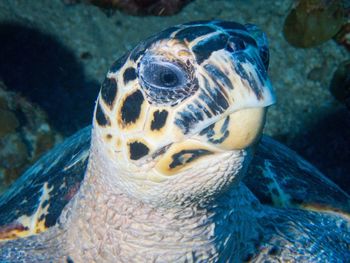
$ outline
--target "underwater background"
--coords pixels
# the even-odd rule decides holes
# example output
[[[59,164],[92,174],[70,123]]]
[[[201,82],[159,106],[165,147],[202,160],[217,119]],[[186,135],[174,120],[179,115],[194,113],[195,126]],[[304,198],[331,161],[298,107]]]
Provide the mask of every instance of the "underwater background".
[[[93,109],[100,85],[111,64],[125,52],[150,35],[175,24],[196,20],[222,19],[244,23],[254,23],[266,32],[270,45],[270,65],[269,74],[277,95],[277,104],[271,107],[268,114],[265,133],[286,144],[317,167],[350,194],[350,47],[349,1],[321,0],[282,0],[278,1],[228,0],[143,0],[35,0],[0,0],[0,193],[43,153],[68,136],[91,123]]]

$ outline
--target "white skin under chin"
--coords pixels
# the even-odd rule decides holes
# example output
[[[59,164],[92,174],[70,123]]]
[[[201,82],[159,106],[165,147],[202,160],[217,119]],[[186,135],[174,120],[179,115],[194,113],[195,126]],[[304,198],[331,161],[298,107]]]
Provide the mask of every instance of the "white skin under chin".
[[[252,157],[252,149],[248,149],[223,152],[203,157],[188,166],[177,174],[168,176],[164,175],[160,182],[155,182],[149,178],[158,173],[153,167],[152,161],[138,167],[134,165],[130,167],[130,161],[116,158],[113,161],[108,150],[109,145],[104,141],[98,129],[93,129],[92,134],[92,142],[90,156],[89,170],[92,170],[93,177],[107,187],[109,187],[111,192],[115,191],[119,191],[131,197],[156,207],[167,207],[186,206],[186,203],[191,204],[201,202],[205,202],[213,196],[222,193],[226,188],[238,183],[246,171]]]
[[[250,211],[253,202],[256,206],[256,200],[245,186],[239,183],[241,175],[245,171],[251,155],[244,151],[221,153],[217,158],[207,158],[205,162],[199,162],[193,167],[165,181],[158,183],[136,180],[129,180],[131,175],[109,162],[100,141],[93,136],[93,144],[91,148],[90,161],[86,178],[79,193],[69,205],[65,212],[70,210],[70,216],[63,224],[67,230],[67,242],[70,257],[76,262],[94,260],[110,262],[136,262],[153,261],[166,262],[202,260],[210,260],[217,261],[220,254],[220,259],[239,259],[249,248],[250,241],[257,235],[254,231],[246,231],[256,222]],[[85,250],[83,254],[81,248]]]

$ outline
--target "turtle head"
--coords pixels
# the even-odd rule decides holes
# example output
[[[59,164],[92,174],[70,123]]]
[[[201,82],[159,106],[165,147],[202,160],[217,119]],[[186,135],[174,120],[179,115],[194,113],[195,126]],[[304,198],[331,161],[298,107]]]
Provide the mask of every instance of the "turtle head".
[[[172,27],[146,40],[120,59],[112,66],[103,83],[96,105],[93,127],[93,142],[118,169],[117,181],[127,185],[128,192],[143,199],[153,200],[163,198],[161,192],[176,199],[180,196],[185,196],[186,186],[192,197],[218,192],[217,185],[226,186],[238,178],[249,159],[249,151],[261,134],[265,119],[266,108],[276,101],[267,75],[268,55],[265,35],[254,26],[222,21],[190,23]]]

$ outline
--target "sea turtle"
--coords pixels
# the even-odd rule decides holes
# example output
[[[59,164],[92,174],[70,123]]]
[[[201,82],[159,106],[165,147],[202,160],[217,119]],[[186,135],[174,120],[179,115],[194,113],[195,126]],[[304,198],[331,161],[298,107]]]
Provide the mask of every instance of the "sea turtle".
[[[169,28],[147,39],[112,65],[103,83],[96,103],[92,128],[88,127],[80,131],[45,155],[34,165],[0,198],[0,262],[8,262],[218,262],[265,261],[314,262],[323,261],[342,262],[350,259],[349,196],[294,152],[270,138],[261,136],[267,107],[274,103],[275,99],[267,73],[269,59],[266,36],[255,25],[216,20],[187,23]]]

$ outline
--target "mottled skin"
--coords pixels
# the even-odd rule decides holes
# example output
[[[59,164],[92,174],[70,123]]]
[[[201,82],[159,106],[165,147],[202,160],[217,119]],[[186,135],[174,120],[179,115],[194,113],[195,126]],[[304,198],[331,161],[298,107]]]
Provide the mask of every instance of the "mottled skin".
[[[84,130],[47,155],[35,165],[0,199],[0,237],[4,240],[0,245],[0,261],[71,262],[239,262],[243,261],[344,262],[350,257],[349,197],[314,168],[288,149],[267,138],[263,138],[257,148],[265,118],[265,108],[275,101],[266,71],[268,66],[268,53],[265,35],[253,26],[220,21],[191,23],[170,28],[146,40],[112,66],[103,84],[96,105],[89,148],[90,129]],[[257,156],[252,160],[254,150]]]

